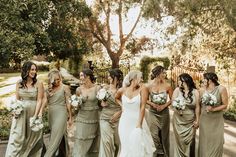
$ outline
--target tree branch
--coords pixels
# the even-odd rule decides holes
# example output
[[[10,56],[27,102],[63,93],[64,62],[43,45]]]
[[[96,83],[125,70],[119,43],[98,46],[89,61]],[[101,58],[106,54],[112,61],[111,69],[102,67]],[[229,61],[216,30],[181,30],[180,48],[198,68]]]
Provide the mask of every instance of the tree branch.
[[[122,43],[123,39],[123,32],[122,19],[122,0],[120,0],[119,3],[118,13],[119,19],[119,33],[120,43]]]

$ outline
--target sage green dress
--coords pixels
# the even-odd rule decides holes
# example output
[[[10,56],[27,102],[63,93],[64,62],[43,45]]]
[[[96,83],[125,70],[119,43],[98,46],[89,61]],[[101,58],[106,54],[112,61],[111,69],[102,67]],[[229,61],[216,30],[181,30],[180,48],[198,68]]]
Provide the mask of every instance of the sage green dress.
[[[32,131],[29,125],[29,119],[34,115],[37,102],[37,95],[38,91],[36,87],[34,88],[27,89],[23,88],[19,88],[19,93],[20,101],[21,99],[24,103],[24,109],[23,111],[17,119],[13,117],[10,134],[6,152],[5,157],[41,157],[41,155],[43,147],[43,137],[42,130],[41,130],[37,132]]]
[[[168,107],[161,111],[160,112],[155,109],[156,108],[150,107],[149,112],[146,117],[147,118],[147,122],[150,129],[151,134],[156,148],[155,152],[153,153],[153,157],[155,157],[160,156],[169,157],[169,138],[170,122],[169,109]],[[163,92],[157,93],[152,92],[150,95],[150,99],[152,102],[152,99],[153,95],[163,94]],[[167,93],[165,90],[164,93],[166,96],[167,99]]]
[[[195,155],[195,134],[196,130],[194,127],[195,116],[196,100],[194,93],[196,89],[195,89],[191,92],[193,93],[192,98],[193,100],[191,101],[188,97],[187,99],[183,97],[182,93],[179,91],[179,97],[182,97],[184,100],[185,105],[186,105],[184,110],[182,110],[182,114],[180,114],[180,112],[178,110],[174,109],[173,120],[173,129],[175,140],[174,144],[174,156],[177,157],[194,157]]]
[[[50,134],[50,138],[47,149],[45,155],[45,157],[53,157],[57,155],[60,155],[60,157],[67,157],[69,154],[69,147],[67,137],[67,116],[68,118],[66,103],[64,87],[62,86],[60,89],[51,96],[46,96],[48,97],[49,115],[49,126],[51,131]]]
[[[115,102],[115,99],[113,95],[112,95],[108,98],[107,102],[108,106],[104,107],[103,108],[101,112],[100,119],[100,130],[101,136],[99,153],[99,157],[116,157],[119,149],[119,145],[118,126],[118,121],[113,123],[111,122],[110,121],[111,117],[117,112],[121,111],[121,107]]]
[[[202,106],[200,118],[199,135],[199,157],[222,157],[223,155],[224,134],[224,126],[223,111],[210,112],[206,112],[206,107],[203,103]],[[216,106],[222,105],[222,100],[219,89],[219,86],[218,86],[210,93],[216,96],[217,100],[217,104]]]
[[[98,101],[96,97],[97,91],[97,87],[95,86],[96,87],[92,87],[91,92],[87,99],[86,100],[81,106],[75,121],[75,126],[76,128],[74,136],[75,140],[74,146],[73,148],[73,152],[72,156],[75,157],[96,157],[98,156],[99,142],[99,110]]]

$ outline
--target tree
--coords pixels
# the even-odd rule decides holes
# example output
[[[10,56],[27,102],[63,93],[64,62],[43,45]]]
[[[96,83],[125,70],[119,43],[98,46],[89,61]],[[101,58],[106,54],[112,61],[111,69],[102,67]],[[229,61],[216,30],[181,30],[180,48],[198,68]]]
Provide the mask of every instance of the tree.
[[[0,67],[8,67],[12,64],[15,68],[19,68],[21,61],[26,59],[30,57],[33,53],[36,47],[35,48],[34,42],[36,37],[39,32],[42,32],[44,27],[42,21],[45,21],[48,17],[47,11],[47,7],[49,2],[48,0],[40,0],[36,1],[32,0],[25,1],[1,0],[0,3],[0,20],[1,18],[0,27],[0,33],[1,43],[0,52],[1,58]]]
[[[95,3],[93,7],[92,8],[92,16],[90,17],[86,20],[84,20],[84,27],[83,31],[86,31],[92,34],[92,36],[97,40],[94,42],[97,42],[103,45],[103,46],[106,50],[112,62],[112,68],[120,67],[119,66],[119,62],[122,55],[124,51],[131,48],[130,45],[126,47],[132,37],[133,34],[136,27],[142,16],[143,11],[143,7],[145,3],[145,0],[108,0],[98,0],[100,1],[95,1]],[[139,11],[137,12],[137,16],[134,23],[133,24],[130,31],[126,34],[124,32],[124,20],[127,20],[128,12],[128,11],[133,8],[139,8]],[[115,36],[114,32],[111,31],[111,26],[110,24],[112,17],[118,17],[118,41],[116,40],[114,36]],[[133,53],[135,53],[142,48],[138,48],[137,50],[133,49]],[[100,18],[103,14],[104,16],[104,21]],[[142,40],[144,39],[139,39]]]
[[[47,22],[47,26],[45,29],[45,33],[40,36],[36,41],[37,50],[36,54],[42,54],[47,55],[50,60],[54,60],[58,61],[58,69],[60,66],[60,60],[64,60],[70,58],[78,63],[82,60],[82,55],[90,51],[90,47],[88,43],[90,38],[86,38],[84,33],[79,30],[79,26],[83,18],[88,17],[91,15],[89,8],[87,7],[85,3],[74,0],[65,0],[63,1],[53,1],[50,3],[50,7],[49,11],[50,17]]]

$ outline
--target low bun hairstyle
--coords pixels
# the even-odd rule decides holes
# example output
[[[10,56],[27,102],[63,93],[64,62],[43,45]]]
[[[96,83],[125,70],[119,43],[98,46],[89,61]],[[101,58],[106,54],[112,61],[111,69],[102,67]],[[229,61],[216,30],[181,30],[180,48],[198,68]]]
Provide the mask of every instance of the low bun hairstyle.
[[[165,69],[163,66],[158,66],[160,65],[156,66],[157,67],[153,68],[151,72],[152,72],[151,75],[151,80],[155,79],[155,78],[161,74]]]
[[[209,73],[204,73],[203,76],[205,80],[206,78],[209,82],[210,79],[215,85],[216,86],[220,85],[218,81],[218,77],[215,73],[211,72],[207,72]]]
[[[26,61],[23,65],[21,71],[21,76],[22,80],[20,82],[20,88],[27,88],[26,84],[27,82],[27,78],[29,75],[30,69],[31,71],[31,67],[33,64],[36,68],[36,72],[37,71],[37,67],[36,64],[30,61]],[[36,83],[37,81],[37,72],[34,77],[33,79],[32,77],[33,82],[32,83],[33,87]]]
[[[84,75],[89,77],[92,83],[95,83],[96,79],[94,75],[92,70],[90,69],[85,69],[83,70],[82,71],[82,72]]]
[[[110,69],[109,71],[110,77],[114,80],[116,77],[117,79],[117,83],[116,88],[121,88],[122,87],[123,77],[123,73],[120,69],[116,68],[117,69]]]

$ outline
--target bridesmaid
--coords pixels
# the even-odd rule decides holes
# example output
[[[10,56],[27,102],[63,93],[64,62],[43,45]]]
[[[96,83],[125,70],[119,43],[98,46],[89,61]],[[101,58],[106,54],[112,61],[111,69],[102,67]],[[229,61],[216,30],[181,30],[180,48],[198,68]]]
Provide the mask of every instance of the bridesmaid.
[[[18,117],[14,116],[12,120],[12,124],[10,134],[9,141],[7,147],[5,157],[41,157],[43,146],[42,130],[36,132],[32,131],[29,125],[29,121],[30,117],[37,117],[39,113],[41,107],[44,88],[43,90],[43,84],[37,80],[37,65],[30,61],[28,61],[23,64],[21,75],[21,79],[16,84],[16,100],[22,100],[24,104],[24,109],[22,113]]]
[[[171,100],[167,101],[168,97],[171,98],[172,96],[173,91],[170,85],[170,84],[165,81],[166,75],[166,73],[164,67],[160,66],[156,66],[152,71],[151,78],[153,80],[148,86],[150,97],[148,101],[147,102],[148,105],[150,105],[149,113],[147,115],[147,120],[151,133],[153,139],[155,144],[156,150],[153,155],[154,157],[161,156],[168,157],[169,155],[169,137],[170,119],[168,106],[171,104]],[[153,101],[153,97],[160,94],[164,94],[166,101],[162,104],[155,104]]]
[[[80,74],[81,83],[82,85],[76,89],[76,94],[82,96],[84,100],[84,102],[81,106],[75,121],[75,126],[76,128],[74,136],[75,136],[75,140],[73,152],[73,157],[81,157],[94,156],[98,156],[98,152],[99,142],[98,138],[99,126],[99,111],[98,100],[96,97],[98,89],[99,91],[99,86],[95,85],[95,78],[93,74],[93,71],[89,69],[84,69]]]
[[[200,93],[201,97],[204,93],[209,93],[214,95],[217,99],[217,103],[214,107],[210,106],[206,106],[206,104],[202,104],[201,114],[200,118],[199,137],[199,157],[222,157],[223,155],[224,133],[224,127],[223,110],[227,108],[228,102],[228,96],[226,88],[218,83],[218,78],[216,74],[211,72],[204,74],[204,81],[205,89],[201,90]]]
[[[66,86],[62,84],[62,77],[59,71],[54,69],[49,72],[48,77],[48,89],[46,93],[46,97],[48,102],[49,109],[48,114],[49,112],[49,126],[51,131],[50,135],[50,139],[48,145],[45,155],[45,157],[56,157],[54,156],[67,157],[69,154],[69,150],[67,138],[67,118],[70,126],[72,122],[71,109],[69,102],[68,102],[70,94],[70,89]],[[42,113],[42,108],[41,111]],[[68,118],[69,115],[69,120]]]
[[[100,129],[101,137],[100,144],[99,157],[116,157],[119,149],[118,127],[118,121],[120,117],[121,113],[121,109],[119,105],[116,103],[115,99],[115,95],[118,89],[122,87],[123,75],[122,71],[118,69],[111,69],[113,70],[109,70],[109,74],[108,79],[110,83],[110,85],[105,87],[110,94],[111,95],[108,99],[107,101],[102,101],[101,104],[103,108],[101,112],[100,119]]]
[[[194,157],[195,155],[195,134],[197,127],[198,129],[199,121],[200,108],[199,101],[199,93],[192,78],[189,74],[184,73],[179,76],[179,80],[178,82],[179,86],[175,89],[173,94],[172,101],[175,101],[176,98],[182,99],[185,106],[184,110],[180,111],[174,108],[173,121],[173,130],[175,139],[174,148],[174,156],[183,157]]]

